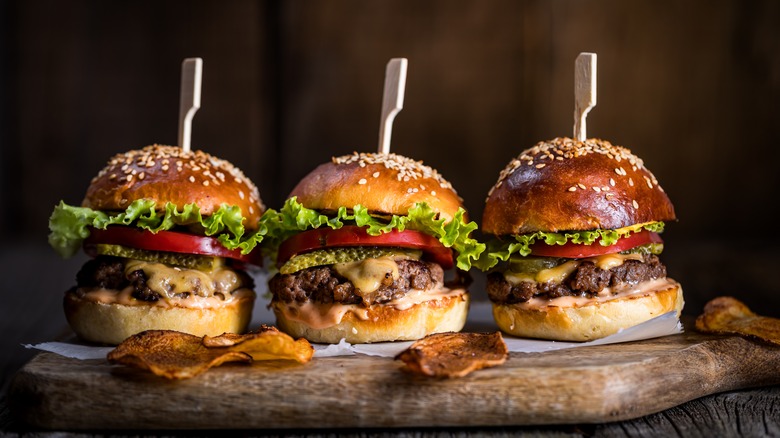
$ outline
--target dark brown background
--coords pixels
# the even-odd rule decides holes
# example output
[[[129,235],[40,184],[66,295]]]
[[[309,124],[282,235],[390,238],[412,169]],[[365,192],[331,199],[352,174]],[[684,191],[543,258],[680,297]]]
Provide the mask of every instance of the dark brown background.
[[[777,206],[780,105],[780,2],[766,1],[502,1],[229,1],[0,1],[0,236],[5,295],[30,287],[52,288],[52,314],[60,318],[59,295],[71,283],[80,260],[61,261],[45,245],[48,215],[57,201],[79,203],[90,180],[112,154],[153,143],[176,143],[181,59],[196,56],[204,58],[202,106],[193,123],[193,146],[233,161],[256,182],[267,205],[277,208],[300,177],[333,155],[376,149],[385,64],[392,57],[409,58],[405,106],[394,122],[392,149],[436,167],[458,189],[474,219],[480,219],[484,197],[507,161],[538,141],[572,134],[574,58],[582,51],[598,52],[598,104],[588,117],[588,133],[631,148],[656,175],[676,206],[680,221],[668,225],[663,261],[685,288],[688,314],[699,314],[706,299],[733,293],[762,313],[780,316],[777,280]]]

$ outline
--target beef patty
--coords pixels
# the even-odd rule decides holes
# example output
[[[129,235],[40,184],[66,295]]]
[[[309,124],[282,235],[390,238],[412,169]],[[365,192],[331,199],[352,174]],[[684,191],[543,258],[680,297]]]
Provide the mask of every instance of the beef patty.
[[[132,297],[141,301],[154,302],[162,298],[160,294],[147,286],[147,277],[143,270],[136,270],[125,275],[125,259],[111,256],[99,256],[86,262],[76,275],[77,286],[70,291],[75,292],[97,288],[116,290],[122,290],[129,286],[133,286]],[[253,278],[241,271],[237,271],[240,276],[243,287],[254,288]],[[174,295],[181,298],[186,298],[195,291],[182,291]]]
[[[613,288],[666,277],[666,268],[655,255],[644,255],[642,261],[636,260],[627,260],[622,264],[608,270],[599,269],[594,263],[586,261],[580,263],[576,269],[565,279],[559,283],[550,282],[544,283],[525,281],[514,284],[507,281],[502,273],[496,272],[490,273],[487,278],[487,290],[489,298],[494,302],[500,304],[511,304],[525,302],[534,297],[538,298],[549,299],[565,296],[575,296],[592,297],[600,293],[603,289],[608,287]]]
[[[286,303],[295,302],[302,303],[308,300],[323,304],[335,303],[348,304],[368,304],[385,303],[402,297],[412,289],[429,290],[443,284],[444,273],[440,265],[428,262],[413,260],[397,260],[399,276],[394,280],[390,277],[386,278],[378,289],[368,294],[362,293],[356,293],[356,288],[349,280],[340,275],[330,266],[319,266],[306,269],[290,274],[276,274],[269,282],[269,288],[275,299]]]

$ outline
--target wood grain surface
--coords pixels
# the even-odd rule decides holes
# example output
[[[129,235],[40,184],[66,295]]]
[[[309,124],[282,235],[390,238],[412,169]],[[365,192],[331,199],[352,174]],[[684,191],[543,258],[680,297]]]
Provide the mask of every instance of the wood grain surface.
[[[476,372],[462,379],[436,380],[410,376],[400,371],[401,363],[385,358],[362,356],[316,358],[308,364],[292,366],[277,362],[222,366],[188,381],[167,381],[142,371],[111,365],[102,360],[80,361],[45,352],[38,355],[14,377],[9,394],[13,415],[36,428],[80,430],[135,429],[233,429],[443,427],[603,423],[636,418],[667,409],[702,396],[735,389],[777,384],[780,380],[776,365],[780,359],[780,349],[735,337],[712,337],[689,332],[680,335],[631,343],[528,354],[513,353],[506,365]]]

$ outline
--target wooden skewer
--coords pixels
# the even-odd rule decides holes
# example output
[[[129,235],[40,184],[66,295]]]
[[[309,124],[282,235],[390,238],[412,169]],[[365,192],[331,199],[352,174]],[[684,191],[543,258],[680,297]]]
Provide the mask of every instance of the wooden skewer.
[[[380,122],[379,141],[378,152],[386,154],[390,152],[390,144],[393,120],[397,114],[403,107],[408,60],[405,58],[393,58],[388,63],[386,69],[381,117]]]
[[[178,142],[180,147],[185,151],[190,151],[192,118],[200,107],[201,101],[202,63],[202,58],[187,58],[182,62],[179,115],[179,129]]]
[[[589,111],[596,105],[597,99],[597,88],[596,84],[597,74],[597,55],[594,53],[580,53],[576,59],[575,64],[575,101],[574,124],[574,138],[580,141],[584,141],[587,139],[586,124],[586,118]]]

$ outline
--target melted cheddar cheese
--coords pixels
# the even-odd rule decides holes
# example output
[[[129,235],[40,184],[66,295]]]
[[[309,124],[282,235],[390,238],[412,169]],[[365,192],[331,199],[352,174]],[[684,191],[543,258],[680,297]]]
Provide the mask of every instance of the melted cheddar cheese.
[[[530,273],[516,273],[508,270],[504,272],[504,276],[507,281],[512,284],[517,284],[521,282],[526,281],[541,283],[560,283],[568,277],[581,263],[586,261],[594,263],[597,267],[604,270],[608,270],[621,265],[627,260],[643,260],[642,254],[607,254],[603,255],[579,260],[571,260],[552,268],[544,269],[534,274]]]

